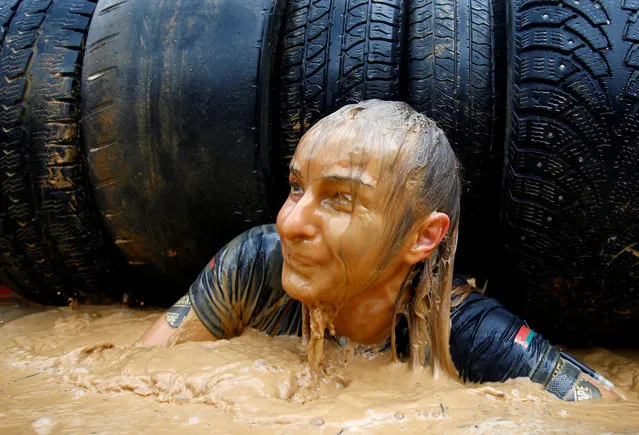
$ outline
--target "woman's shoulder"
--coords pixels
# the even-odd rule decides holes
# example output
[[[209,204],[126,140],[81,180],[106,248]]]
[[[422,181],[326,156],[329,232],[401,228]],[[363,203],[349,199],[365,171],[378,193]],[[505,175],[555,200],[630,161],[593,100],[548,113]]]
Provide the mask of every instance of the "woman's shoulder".
[[[237,236],[228,244],[231,245],[258,245],[265,242],[276,244],[280,244],[280,238],[275,224],[265,224],[250,228]]]
[[[233,239],[219,251],[216,257],[220,257],[231,258],[237,261],[245,262],[253,260],[257,258],[269,258],[273,255],[281,257],[281,242],[275,224],[267,224],[251,228],[240,234]]]
[[[472,292],[457,306],[451,312],[451,355],[462,379],[474,382],[499,382],[511,378],[530,375],[549,346],[548,342],[528,326],[524,320],[501,305],[496,299],[488,297],[478,292]]]

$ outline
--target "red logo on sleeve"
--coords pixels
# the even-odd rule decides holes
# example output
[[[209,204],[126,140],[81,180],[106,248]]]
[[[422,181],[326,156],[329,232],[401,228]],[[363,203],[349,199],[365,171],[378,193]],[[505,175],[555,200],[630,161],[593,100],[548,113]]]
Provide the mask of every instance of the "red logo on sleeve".
[[[535,332],[530,329],[525,325],[522,325],[515,337],[514,342],[518,344],[527,349],[535,334]]]

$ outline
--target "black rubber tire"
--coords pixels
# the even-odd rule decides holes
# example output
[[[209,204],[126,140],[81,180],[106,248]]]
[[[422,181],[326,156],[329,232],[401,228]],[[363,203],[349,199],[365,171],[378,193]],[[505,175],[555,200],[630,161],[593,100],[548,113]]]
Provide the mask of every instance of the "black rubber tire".
[[[278,168],[277,181],[284,187],[288,163],[301,137],[317,120],[345,104],[371,98],[407,101],[416,109],[435,119],[447,134],[465,169],[466,184],[463,199],[463,215],[456,270],[484,278],[491,258],[482,254],[482,248],[489,241],[490,233],[487,229],[498,230],[499,190],[504,149],[493,144],[503,144],[505,115],[505,38],[504,9],[499,1],[494,8],[490,0],[424,0],[388,1],[366,0],[331,1],[291,0],[288,5],[281,46],[280,127],[282,150],[273,166]],[[279,189],[279,200],[286,195],[283,189]]]
[[[407,101],[415,109],[434,119],[445,132],[463,167],[464,186],[458,254],[456,260],[456,271],[484,278],[495,260],[484,252],[498,226],[499,218],[499,191],[503,161],[503,147],[505,120],[505,13],[502,1],[480,0],[407,0],[408,16]]]
[[[21,0],[4,0],[0,5],[0,48],[3,43],[11,21],[15,15],[18,7]]]
[[[507,251],[500,289],[504,300],[557,340],[629,345],[639,342],[636,336],[617,333],[622,330],[633,331],[639,324],[639,260],[639,116],[639,3],[635,0],[596,1],[586,0],[514,0],[510,13],[510,83],[512,120],[508,134],[504,187],[503,220]]]
[[[170,1],[140,0],[135,1],[100,0],[90,29],[84,61],[82,88],[83,135],[94,196],[113,239],[124,255],[134,275],[145,277],[147,284],[134,298],[160,303],[172,302],[181,295],[206,263],[229,238],[250,227],[272,220],[265,181],[269,179],[270,82],[284,4],[267,0],[221,1],[196,0]]]
[[[96,226],[81,154],[79,133],[80,73],[84,43],[95,4],[85,0],[24,0],[4,2],[0,10],[2,28],[0,52],[0,278],[25,297],[45,304],[63,304],[69,297],[80,298],[89,295],[101,295],[100,284],[108,268],[100,230]]]
[[[302,135],[318,120],[342,106],[367,99],[397,100],[402,98],[400,87],[400,66],[404,35],[404,8],[402,0],[289,0],[287,8],[281,45],[280,78],[280,145],[278,181],[284,187],[288,176],[288,163]]]

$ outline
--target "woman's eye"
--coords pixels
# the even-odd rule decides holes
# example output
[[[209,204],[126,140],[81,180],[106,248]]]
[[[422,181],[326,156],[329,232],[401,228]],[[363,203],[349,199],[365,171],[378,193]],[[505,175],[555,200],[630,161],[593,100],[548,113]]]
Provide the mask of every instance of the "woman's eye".
[[[339,192],[335,194],[334,199],[334,203],[339,207],[342,209],[350,210],[352,207],[352,195],[345,193],[343,193]]]
[[[290,187],[290,195],[295,196],[301,195],[303,194],[303,190],[300,184],[294,181],[289,181]]]

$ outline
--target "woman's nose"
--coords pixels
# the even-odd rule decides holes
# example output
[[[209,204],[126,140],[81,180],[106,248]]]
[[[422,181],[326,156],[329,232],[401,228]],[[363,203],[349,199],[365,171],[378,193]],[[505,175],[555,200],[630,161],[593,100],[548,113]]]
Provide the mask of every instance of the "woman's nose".
[[[290,208],[285,211],[281,227],[282,234],[287,240],[296,241],[313,239],[317,233],[317,226],[315,225],[314,206],[315,201],[310,193],[306,192],[298,201],[292,204],[287,204]]]

